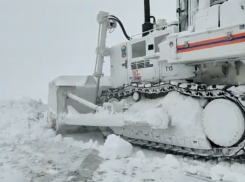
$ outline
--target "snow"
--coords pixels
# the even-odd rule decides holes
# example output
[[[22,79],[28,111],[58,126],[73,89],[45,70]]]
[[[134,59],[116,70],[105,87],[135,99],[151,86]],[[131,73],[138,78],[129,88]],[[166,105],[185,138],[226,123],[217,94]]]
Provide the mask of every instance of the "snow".
[[[24,175],[18,172],[6,172],[4,175],[3,180],[2,178],[3,182],[26,182],[26,177],[25,179]]]
[[[138,151],[136,154],[137,159],[138,158],[140,158],[144,159],[145,158],[145,154],[141,151]]]
[[[202,129],[201,122],[203,108],[202,106],[206,103],[205,100],[197,99],[182,95],[177,92],[169,92],[165,97],[153,100],[145,99],[144,98],[140,101],[132,104],[129,100],[125,102],[131,106],[124,113],[120,112],[123,106],[124,100],[118,103],[113,103],[115,113],[105,110],[101,110],[94,114],[79,114],[72,112],[71,108],[66,116],[66,120],[70,122],[78,123],[82,123],[83,125],[102,126],[117,126],[132,125],[136,123],[147,124],[153,129],[166,129],[170,126],[183,126],[187,127],[191,126],[197,129]]]
[[[70,123],[78,123],[83,125],[92,126],[124,126],[125,124],[122,114],[116,114],[118,115],[112,114],[108,111],[104,110],[94,114],[93,113],[83,114],[67,113],[69,114],[64,113],[66,123],[67,121]]]
[[[146,158],[142,151],[141,152],[137,152],[136,157],[131,157],[118,160],[109,160],[104,162],[94,174],[93,180],[95,181],[99,181],[98,179],[102,176],[104,182],[111,181],[125,182],[128,181],[128,182],[133,181],[137,182],[146,181],[164,181],[168,182],[173,181],[177,175],[175,174],[180,172],[181,171],[174,169],[171,168],[172,164],[173,164],[170,159],[172,159],[175,157],[168,157],[168,164],[170,164],[170,166],[166,165],[165,160],[157,157],[151,158]]]
[[[179,167],[180,169],[180,164],[178,160],[172,155],[167,155],[164,160],[164,163],[168,166],[172,168],[178,169]]]
[[[24,98],[18,101],[4,101],[0,103],[0,115],[1,123],[0,128],[1,132],[0,136],[5,138],[6,137],[8,138],[8,142],[12,142],[11,140],[15,141],[19,141],[23,142],[28,139],[37,140],[40,138],[47,138],[54,137],[55,133],[51,130],[47,129],[45,123],[39,121],[46,117],[46,109],[48,108],[39,101],[35,101],[27,98]]]
[[[220,181],[225,175],[225,174],[229,173],[229,168],[228,166],[220,165],[215,165],[217,166],[211,167],[210,172],[212,180]]]
[[[244,95],[245,91],[245,86],[243,85],[239,85],[241,86],[233,86],[228,89],[228,91],[231,91],[234,95],[239,96],[240,95]]]
[[[245,175],[245,165],[239,164],[240,163],[235,163],[231,165],[230,168],[231,172],[238,172]]]
[[[126,112],[125,116],[125,120],[127,121],[134,122],[139,122],[145,121],[154,129],[167,129],[169,125],[170,121],[170,119],[166,110],[160,107],[158,108],[151,108],[146,110],[142,110],[135,113]]]
[[[215,181],[235,182],[243,182],[245,181],[245,177],[243,169],[244,169],[245,165],[240,164],[236,163],[221,162],[216,164],[212,164],[211,162],[205,162],[207,163],[202,162],[192,161],[184,161],[186,162],[182,163],[182,170],[190,173],[196,175],[208,177],[212,180]]]
[[[168,129],[169,125],[174,126],[178,126],[182,125],[187,126],[191,125],[197,128],[201,128],[201,116],[203,109],[202,107],[203,101],[182,95],[177,92],[169,92],[165,97],[157,99],[151,100],[143,100],[139,102],[135,103],[130,107],[128,111],[125,112],[125,120],[134,122],[135,121],[139,121],[137,122],[143,121],[147,122],[153,129],[157,128],[158,129]]]
[[[40,101],[32,100],[28,98],[23,98],[19,100],[4,101],[0,102],[0,181],[7,182],[24,182],[32,180],[37,181],[51,181],[55,182],[64,181],[84,181],[83,175],[88,174],[94,182],[132,181],[136,182],[149,181],[184,182],[182,181],[197,182],[201,182],[201,180],[185,176],[183,172],[188,172],[202,176],[209,177],[214,180],[219,180],[237,182],[245,182],[245,165],[234,163],[221,163],[216,164],[209,162],[206,163],[156,152],[144,150],[139,150],[118,136],[114,135],[110,135],[105,141],[99,141],[98,138],[94,139],[92,134],[87,137],[82,134],[82,141],[77,140],[74,136],[69,136],[55,135],[54,131],[48,128],[46,120],[47,106]],[[93,154],[92,158],[81,170],[81,166],[90,154]],[[96,166],[90,171],[85,170],[87,165]],[[96,162],[96,157],[100,158]]]
[[[33,100],[28,98],[23,98],[19,100],[4,101],[0,102],[0,148],[1,146],[0,155],[0,181],[15,181],[15,179],[21,180],[24,175],[23,182],[27,181],[31,178],[46,179],[43,181],[48,181],[47,179],[58,179],[59,177],[64,178],[65,172],[65,167],[70,171],[72,167],[76,168],[79,167],[84,157],[79,153],[83,150],[90,150],[98,147],[97,143],[91,140],[88,142],[75,141],[74,139],[67,137],[63,138],[61,135],[56,136],[53,130],[49,129],[47,126],[47,106],[42,103],[43,102]],[[67,167],[67,163],[73,164],[71,166]],[[73,160],[75,156],[76,161]],[[63,170],[64,174],[61,174]],[[16,181],[21,182],[23,181]]]
[[[132,154],[133,148],[133,146],[129,143],[118,136],[114,135],[109,135],[106,140],[103,146],[101,146],[99,152],[99,156],[105,159],[112,159],[128,157]]]

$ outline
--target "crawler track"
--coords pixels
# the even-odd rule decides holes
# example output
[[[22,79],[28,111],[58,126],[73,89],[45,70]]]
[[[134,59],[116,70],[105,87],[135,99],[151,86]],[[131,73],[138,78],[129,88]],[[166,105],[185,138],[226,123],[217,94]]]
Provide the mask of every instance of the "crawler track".
[[[241,109],[245,114],[245,86],[243,85],[236,86],[218,85],[210,85],[191,83],[184,82],[180,83],[174,82],[162,82],[157,84],[145,83],[134,83],[115,89],[110,89],[99,98],[104,100],[100,102],[106,102],[113,98],[120,100],[132,96],[133,92],[138,92],[144,95],[149,98],[155,98],[160,97],[167,93],[172,91],[176,91],[184,95],[196,98],[200,98],[205,99],[212,100],[221,98],[228,99],[236,103]],[[175,154],[202,160],[226,160],[230,161],[233,160],[241,163],[245,163],[245,154],[244,156],[245,148],[245,135],[238,144],[232,147],[228,148],[213,148],[209,150],[204,150],[194,149],[172,145],[142,140],[120,136],[132,144],[138,146],[151,149],[163,151],[167,153]],[[109,128],[104,128],[102,131],[104,135],[112,134],[114,132]]]

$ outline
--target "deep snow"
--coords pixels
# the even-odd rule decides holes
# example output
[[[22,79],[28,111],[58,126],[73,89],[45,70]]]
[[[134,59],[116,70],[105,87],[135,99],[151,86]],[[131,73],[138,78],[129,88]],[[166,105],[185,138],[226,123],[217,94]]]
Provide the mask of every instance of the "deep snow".
[[[230,180],[233,182],[245,182],[245,165],[222,163],[216,164],[200,162],[176,157],[172,155],[166,155],[162,153],[135,148],[129,143],[114,135],[109,136],[105,142],[100,138],[95,138],[95,133],[89,134],[85,136],[85,133],[77,135],[62,136],[60,135],[55,136],[54,131],[48,128],[46,120],[47,106],[40,102],[27,98],[23,98],[19,100],[5,101],[0,102],[0,177],[0,181],[7,182],[27,182],[32,180],[36,182],[44,182],[51,181],[55,182],[70,181],[84,181],[89,179],[96,182],[99,181],[109,182],[118,181],[129,182],[152,181],[179,182],[188,181],[199,182],[200,180],[187,177],[183,175],[185,171],[209,177],[211,177],[216,180]]]

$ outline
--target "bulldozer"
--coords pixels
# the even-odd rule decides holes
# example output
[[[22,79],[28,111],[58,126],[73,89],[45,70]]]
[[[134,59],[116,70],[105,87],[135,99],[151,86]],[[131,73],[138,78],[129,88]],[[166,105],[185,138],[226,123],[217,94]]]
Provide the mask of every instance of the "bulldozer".
[[[245,0],[176,0],[176,14],[178,21],[169,22],[165,19],[156,19],[150,12],[150,0],[144,0],[144,21],[140,35],[136,36],[129,36],[119,18],[106,12],[100,11],[97,16],[97,21],[99,25],[98,44],[96,48],[96,60],[94,73],[86,76],[60,76],[49,83],[48,104],[49,108],[47,121],[52,128],[58,131],[62,127],[98,127],[105,137],[111,134],[117,135],[134,145],[144,146],[173,153],[204,158],[219,158],[230,159],[244,156],[245,144],[245,22]],[[107,32],[118,27],[122,28],[126,41],[110,47],[106,46]],[[103,76],[103,65],[105,56],[110,58],[110,76]]]

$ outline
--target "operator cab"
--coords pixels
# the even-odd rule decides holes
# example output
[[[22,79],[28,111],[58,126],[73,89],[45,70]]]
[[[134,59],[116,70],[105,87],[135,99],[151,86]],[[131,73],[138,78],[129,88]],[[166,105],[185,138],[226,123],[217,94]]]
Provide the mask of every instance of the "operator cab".
[[[191,3],[190,0],[177,0],[177,7],[178,7],[176,11],[177,12],[177,16],[179,20],[179,32],[187,31],[188,29],[188,27],[192,26],[194,23],[194,18],[190,15],[194,15],[197,10],[199,10],[210,7],[215,5],[224,3],[225,2],[229,0],[200,0],[200,3],[199,0],[191,0]]]

